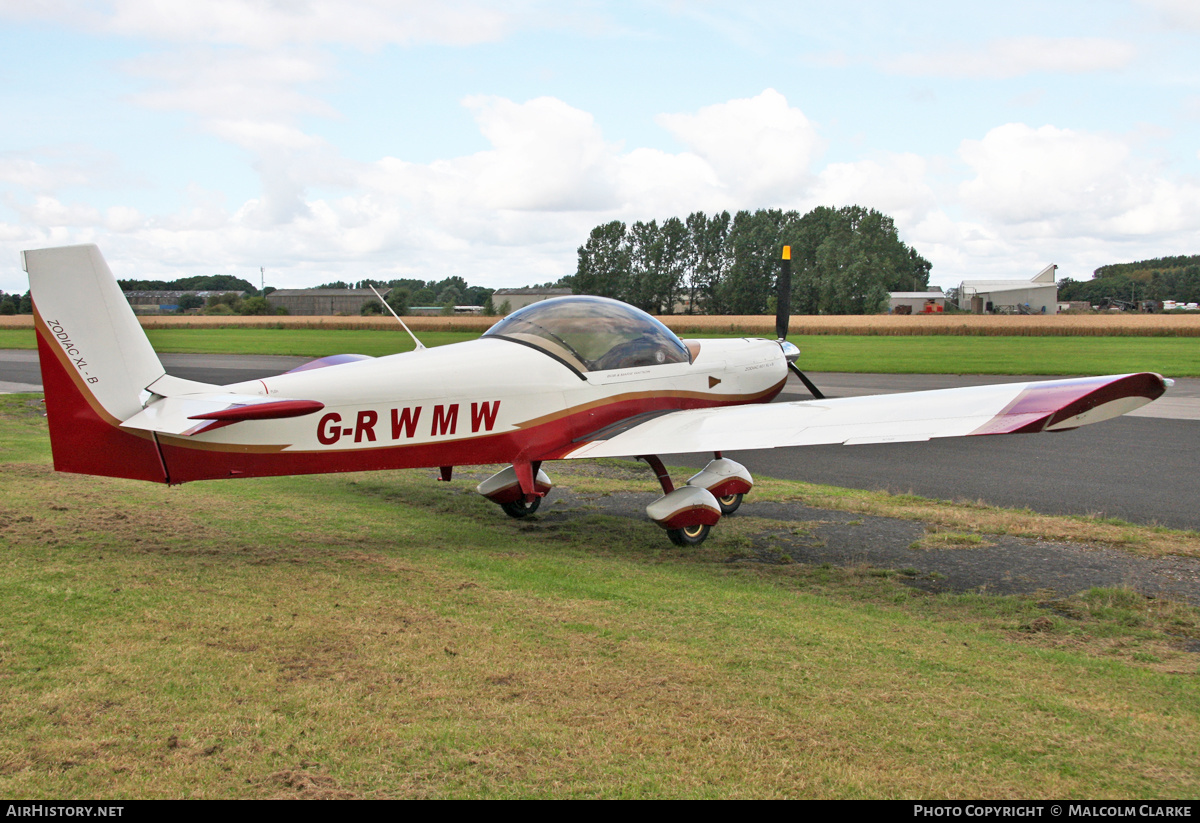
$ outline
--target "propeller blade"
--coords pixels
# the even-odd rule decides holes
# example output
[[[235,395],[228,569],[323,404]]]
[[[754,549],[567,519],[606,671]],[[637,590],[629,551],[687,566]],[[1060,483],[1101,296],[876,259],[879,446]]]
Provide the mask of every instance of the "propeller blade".
[[[793,361],[788,364],[789,369],[795,373],[815,399],[821,400],[826,399],[824,395],[800,369],[796,366]]]
[[[820,400],[826,397],[793,362],[799,353],[798,349],[786,343],[790,323],[791,283],[791,246],[785,245],[782,250],[780,271],[777,280],[777,302],[776,331],[777,337],[787,356],[788,368],[795,373],[814,398]],[[790,349],[791,355],[786,354]]]
[[[791,246],[783,246],[781,265],[777,281],[777,303],[776,330],[777,340],[786,340],[790,318],[791,286]]]

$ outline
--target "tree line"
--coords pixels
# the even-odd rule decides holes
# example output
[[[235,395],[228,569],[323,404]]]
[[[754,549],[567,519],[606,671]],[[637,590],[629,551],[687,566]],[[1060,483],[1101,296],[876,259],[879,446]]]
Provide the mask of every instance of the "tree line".
[[[774,209],[708,215],[698,211],[685,218],[625,224],[617,220],[595,227],[578,251],[577,271],[556,285],[568,285],[578,294],[594,294],[623,300],[653,314],[761,314],[774,312],[776,278],[782,246],[792,246],[792,312],[799,314],[870,314],[887,310],[889,291],[926,291],[932,264],[900,240],[892,217],[857,205],[835,209],[821,206],[805,214]]]
[[[1086,301],[1095,305],[1106,299],[1127,300],[1133,302],[1144,300],[1200,302],[1200,255],[1164,257],[1130,263],[1110,264],[1097,268],[1091,281],[1076,281],[1066,277],[1059,281],[1059,299],[1063,301]]]
[[[1122,275],[1135,279],[1148,279],[1155,273],[1185,269],[1192,267],[1200,266],[1200,255],[1176,255],[1129,263],[1107,264],[1096,269],[1092,275],[1097,278],[1102,278],[1118,275]]]
[[[18,293],[7,294],[0,290],[0,315],[32,314],[32,307],[31,292],[27,291],[23,295]]]
[[[118,285],[123,292],[140,291],[176,291],[191,292],[200,291],[223,292],[245,292],[247,296],[259,296],[259,290],[248,281],[231,275],[200,275],[176,279],[172,281],[154,280],[118,280]],[[263,290],[264,295],[274,290],[271,286]]]

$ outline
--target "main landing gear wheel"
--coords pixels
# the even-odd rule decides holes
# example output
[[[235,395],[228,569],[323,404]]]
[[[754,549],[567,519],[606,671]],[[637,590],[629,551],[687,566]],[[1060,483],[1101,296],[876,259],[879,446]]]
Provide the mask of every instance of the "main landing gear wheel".
[[[729,515],[737,511],[742,502],[743,494],[734,494],[725,496],[719,497],[717,499],[722,515]]]
[[[673,544],[683,547],[697,546],[703,543],[708,537],[711,527],[708,525],[697,525],[676,529],[671,529],[667,530],[667,534]]]
[[[499,504],[506,514],[514,518],[523,518],[536,512],[540,504],[541,498],[536,498],[530,503],[526,503],[523,499]]]

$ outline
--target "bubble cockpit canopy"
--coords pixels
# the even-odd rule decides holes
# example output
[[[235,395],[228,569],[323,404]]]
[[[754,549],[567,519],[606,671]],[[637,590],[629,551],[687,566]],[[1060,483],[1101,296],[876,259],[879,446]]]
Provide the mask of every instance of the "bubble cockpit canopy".
[[[571,296],[537,302],[518,310],[488,330],[483,336],[505,339],[538,348],[581,372],[585,372],[690,362],[689,350],[676,335],[649,314],[622,302],[597,296]]]

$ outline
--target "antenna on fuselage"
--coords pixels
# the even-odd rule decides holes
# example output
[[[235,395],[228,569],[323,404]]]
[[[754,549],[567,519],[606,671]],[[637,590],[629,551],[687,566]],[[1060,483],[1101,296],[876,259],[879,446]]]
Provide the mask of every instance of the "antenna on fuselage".
[[[404,322],[392,307],[386,302],[381,294],[377,291],[373,285],[368,284],[371,289],[379,299],[383,305],[400,324],[413,340],[415,345],[415,350],[422,350],[426,348]]]
[[[783,350],[790,370],[795,373],[815,399],[825,399],[824,395],[798,367],[795,363],[800,350],[786,340],[790,322],[791,284],[791,246],[785,245],[782,250],[780,271],[777,280],[777,302],[776,331],[778,342]]]

